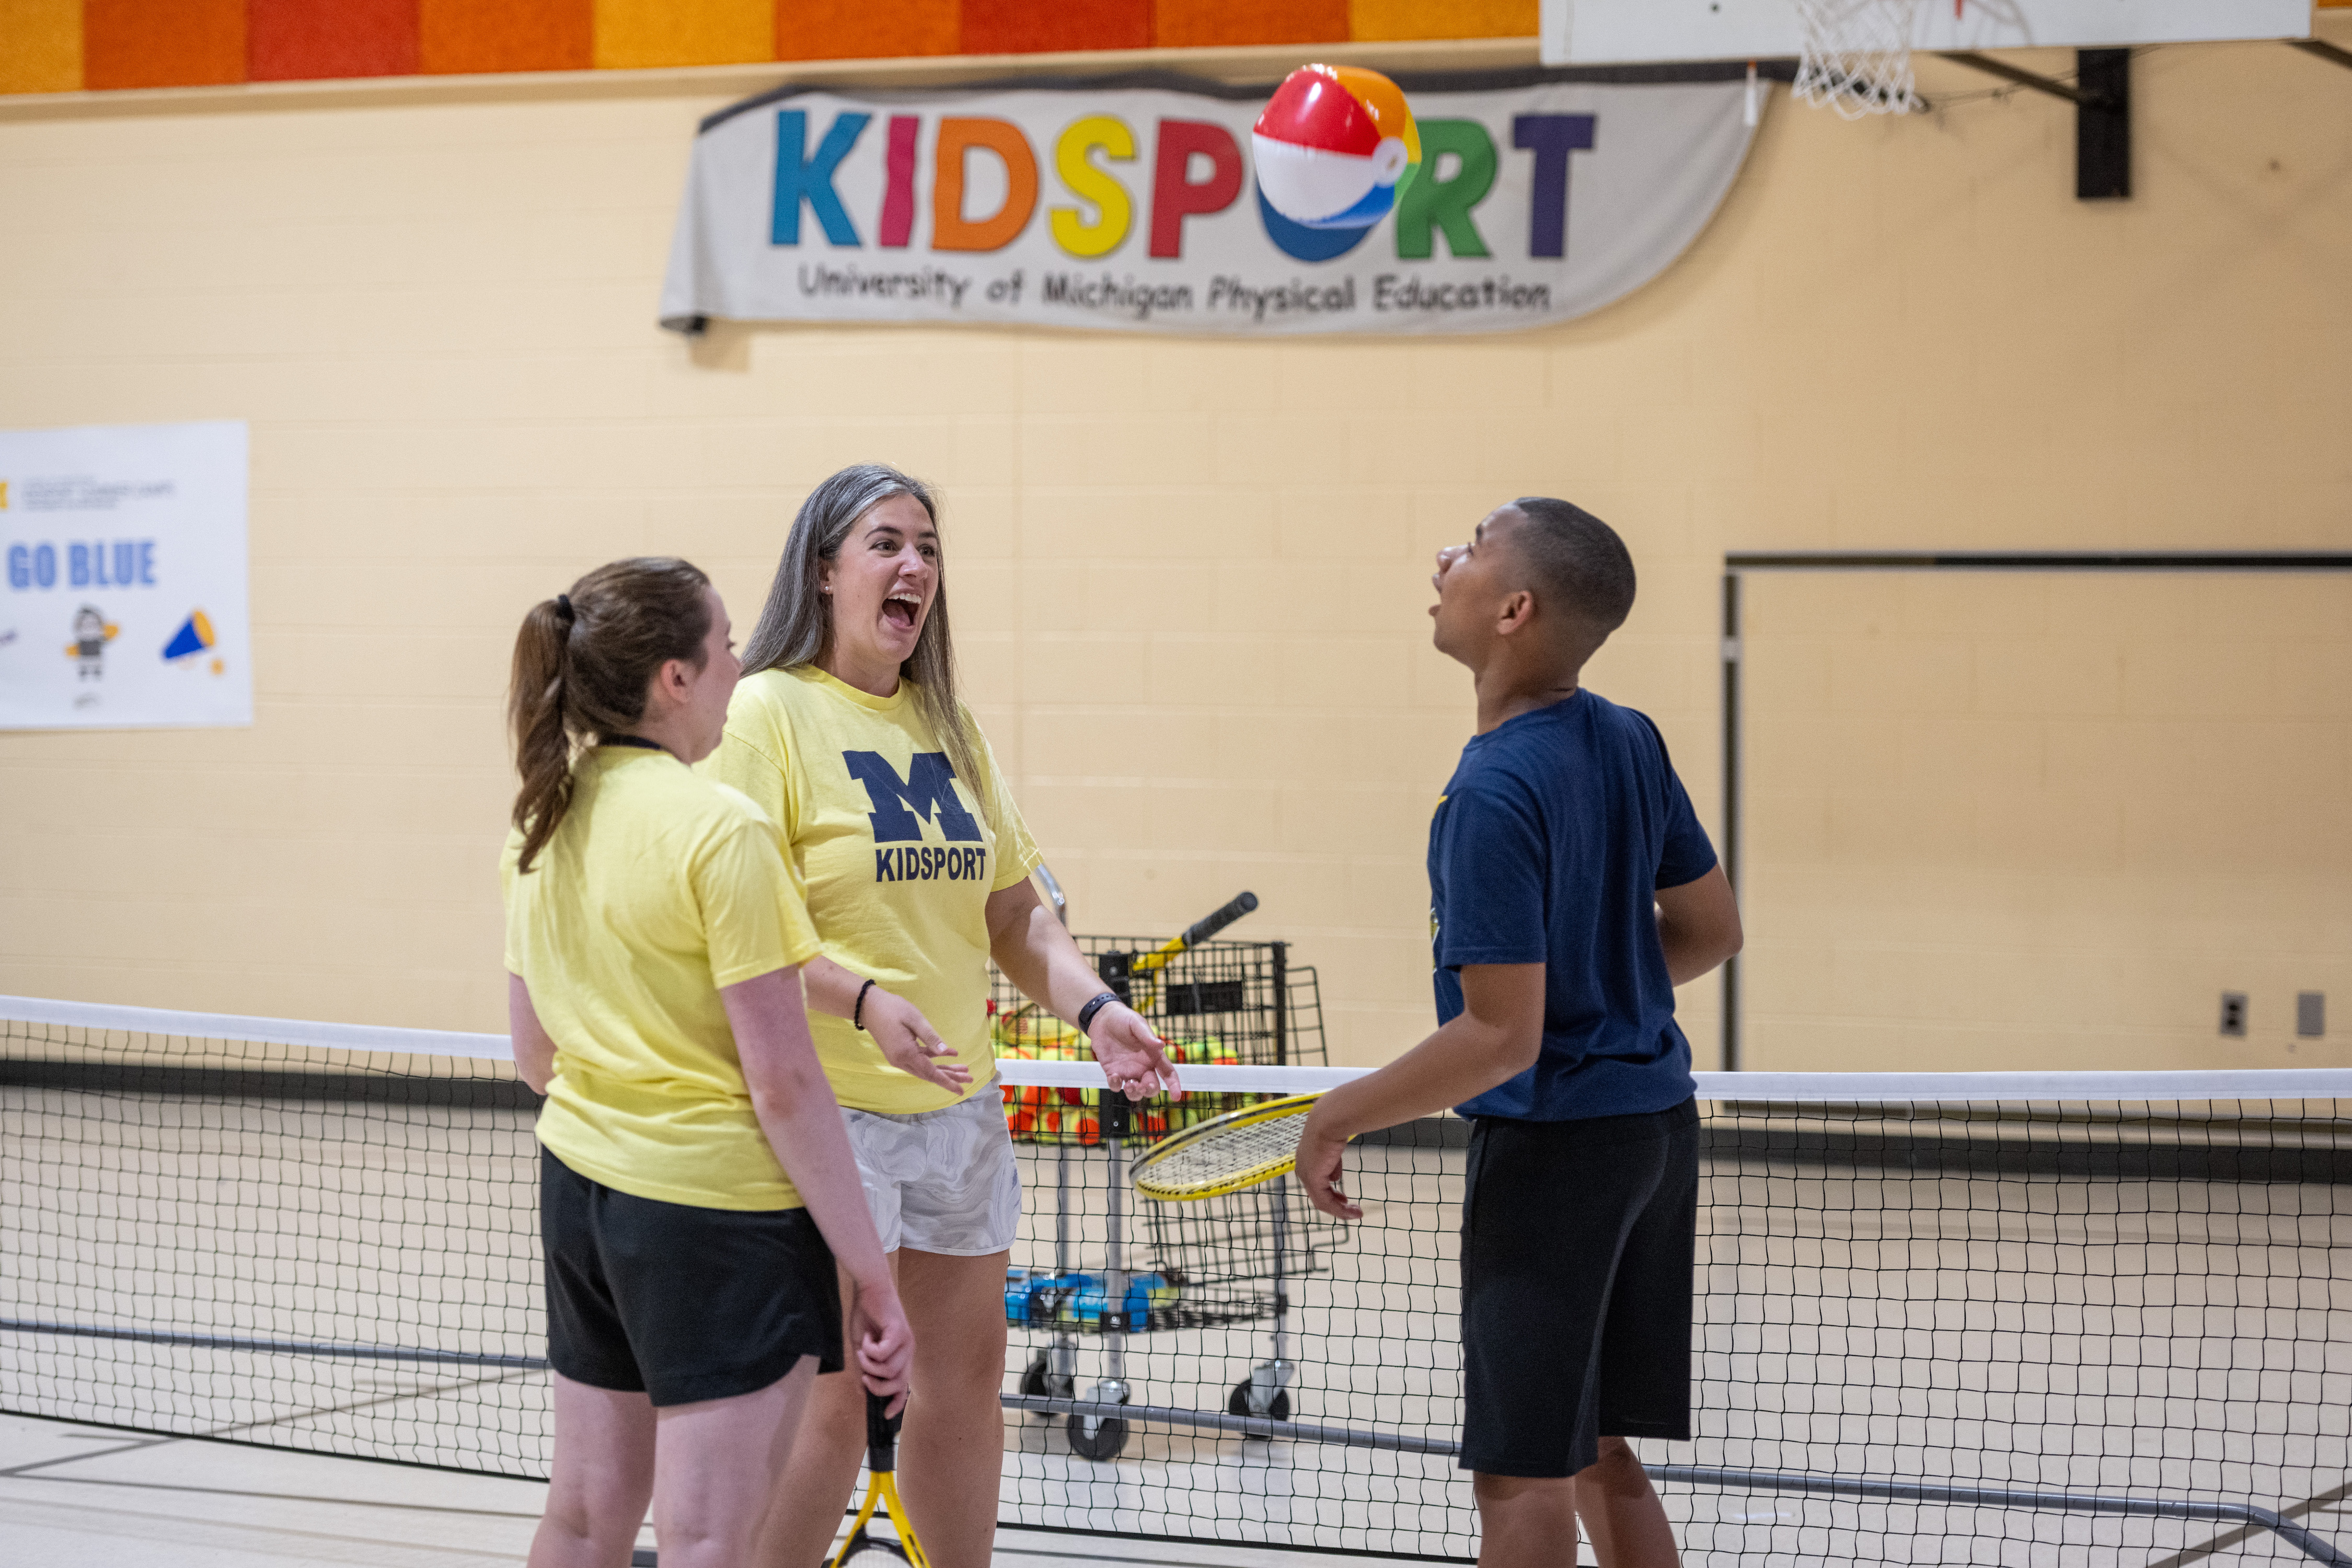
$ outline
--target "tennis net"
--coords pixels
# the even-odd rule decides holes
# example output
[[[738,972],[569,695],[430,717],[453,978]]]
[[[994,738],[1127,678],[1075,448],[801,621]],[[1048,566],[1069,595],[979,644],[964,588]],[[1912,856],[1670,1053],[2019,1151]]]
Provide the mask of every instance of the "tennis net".
[[[2207,1559],[2337,1562],[2352,1465],[2352,1072],[2123,1075],[1706,1075],[1692,1443],[1643,1443],[1688,1562],[2180,1565]],[[22,1414],[520,1477],[544,1476],[549,1446],[531,1115],[502,1039],[0,998],[0,1408]],[[1365,1139],[1349,1155],[1365,1220],[1332,1225],[1277,1184],[1195,1205],[1139,1205],[1123,1182],[1124,1160],[1166,1127],[1097,1103],[1091,1135],[1020,1140],[1029,1201],[1007,1288],[1006,1524],[1464,1562],[1475,1552],[1475,1510],[1452,1452],[1461,1416],[1454,1251],[1466,1152],[1462,1123],[1437,1120]],[[1187,1068],[1199,1089],[1236,1097],[1326,1088],[1348,1069],[1208,1062]],[[1006,1088],[1082,1094],[1084,1062],[1005,1060]]]

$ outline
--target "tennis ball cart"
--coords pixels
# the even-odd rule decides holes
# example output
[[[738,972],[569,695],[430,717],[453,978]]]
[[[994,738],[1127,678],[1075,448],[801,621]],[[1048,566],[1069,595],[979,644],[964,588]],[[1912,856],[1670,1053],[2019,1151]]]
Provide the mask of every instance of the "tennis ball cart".
[[[1130,1403],[1129,1347],[1140,1337],[1265,1324],[1263,1355],[1223,1392],[1222,1416],[1290,1419],[1292,1281],[1318,1272],[1344,1227],[1318,1214],[1279,1182],[1192,1204],[1139,1203],[1129,1189],[1129,1163],[1162,1138],[1246,1104],[1252,1096],[1196,1092],[1134,1103],[1083,1082],[1100,1083],[1087,1040],[994,976],[991,1022],[1000,1060],[1068,1063],[1070,1085],[1007,1082],[1003,1088],[1008,1128],[1022,1155],[1031,1232],[1005,1282],[1005,1318],[1025,1363],[1006,1405],[1051,1419],[1057,1403],[1115,1406]],[[1076,939],[1106,984],[1165,1038],[1177,1067],[1323,1065],[1326,1054],[1317,971],[1290,962],[1287,943],[1212,941],[1203,936],[1255,905],[1246,894],[1173,942],[1103,936]],[[1105,1415],[1071,1412],[1062,1420],[1070,1451],[1092,1461],[1117,1458],[1129,1439],[1129,1423]],[[1078,1395],[1082,1346],[1100,1376]]]

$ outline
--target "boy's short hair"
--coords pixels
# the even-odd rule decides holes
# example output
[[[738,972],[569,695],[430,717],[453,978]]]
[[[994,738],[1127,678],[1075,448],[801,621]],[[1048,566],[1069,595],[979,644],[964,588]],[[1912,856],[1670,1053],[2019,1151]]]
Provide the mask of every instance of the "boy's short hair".
[[[1580,508],[1555,498],[1523,497],[1511,503],[1528,521],[1515,534],[1542,605],[1563,609],[1570,619],[1586,624],[1595,647],[1626,620],[1636,598],[1636,574],[1629,550],[1610,525]]]

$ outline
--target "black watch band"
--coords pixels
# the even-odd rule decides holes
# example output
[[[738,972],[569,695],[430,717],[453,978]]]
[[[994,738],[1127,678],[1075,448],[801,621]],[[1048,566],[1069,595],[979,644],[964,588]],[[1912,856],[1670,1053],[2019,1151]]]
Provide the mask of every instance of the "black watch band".
[[[1076,1021],[1076,1027],[1082,1035],[1087,1034],[1094,1018],[1105,1006],[1121,1001],[1117,992],[1106,991],[1091,998],[1079,1011]]]

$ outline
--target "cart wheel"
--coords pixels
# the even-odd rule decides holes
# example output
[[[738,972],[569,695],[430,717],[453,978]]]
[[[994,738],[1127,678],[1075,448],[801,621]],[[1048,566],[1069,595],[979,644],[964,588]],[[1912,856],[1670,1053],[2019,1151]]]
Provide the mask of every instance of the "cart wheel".
[[[1070,1448],[1080,1457],[1099,1461],[1114,1458],[1123,1449],[1128,1435],[1128,1424],[1123,1420],[1113,1418],[1097,1419],[1073,1414],[1067,1419],[1066,1429]]]
[[[1052,1372],[1046,1353],[1040,1352],[1030,1361],[1023,1374],[1019,1389],[1024,1396],[1068,1398],[1074,1395],[1074,1380],[1070,1375]],[[1051,1413],[1039,1412],[1039,1419],[1051,1421]]]
[[[1257,1414],[1251,1409],[1249,1397],[1253,1384],[1251,1378],[1244,1378],[1231,1390],[1227,1407],[1228,1415],[1245,1417]],[[1265,1415],[1274,1420],[1288,1420],[1291,1405],[1286,1390],[1276,1390]]]

